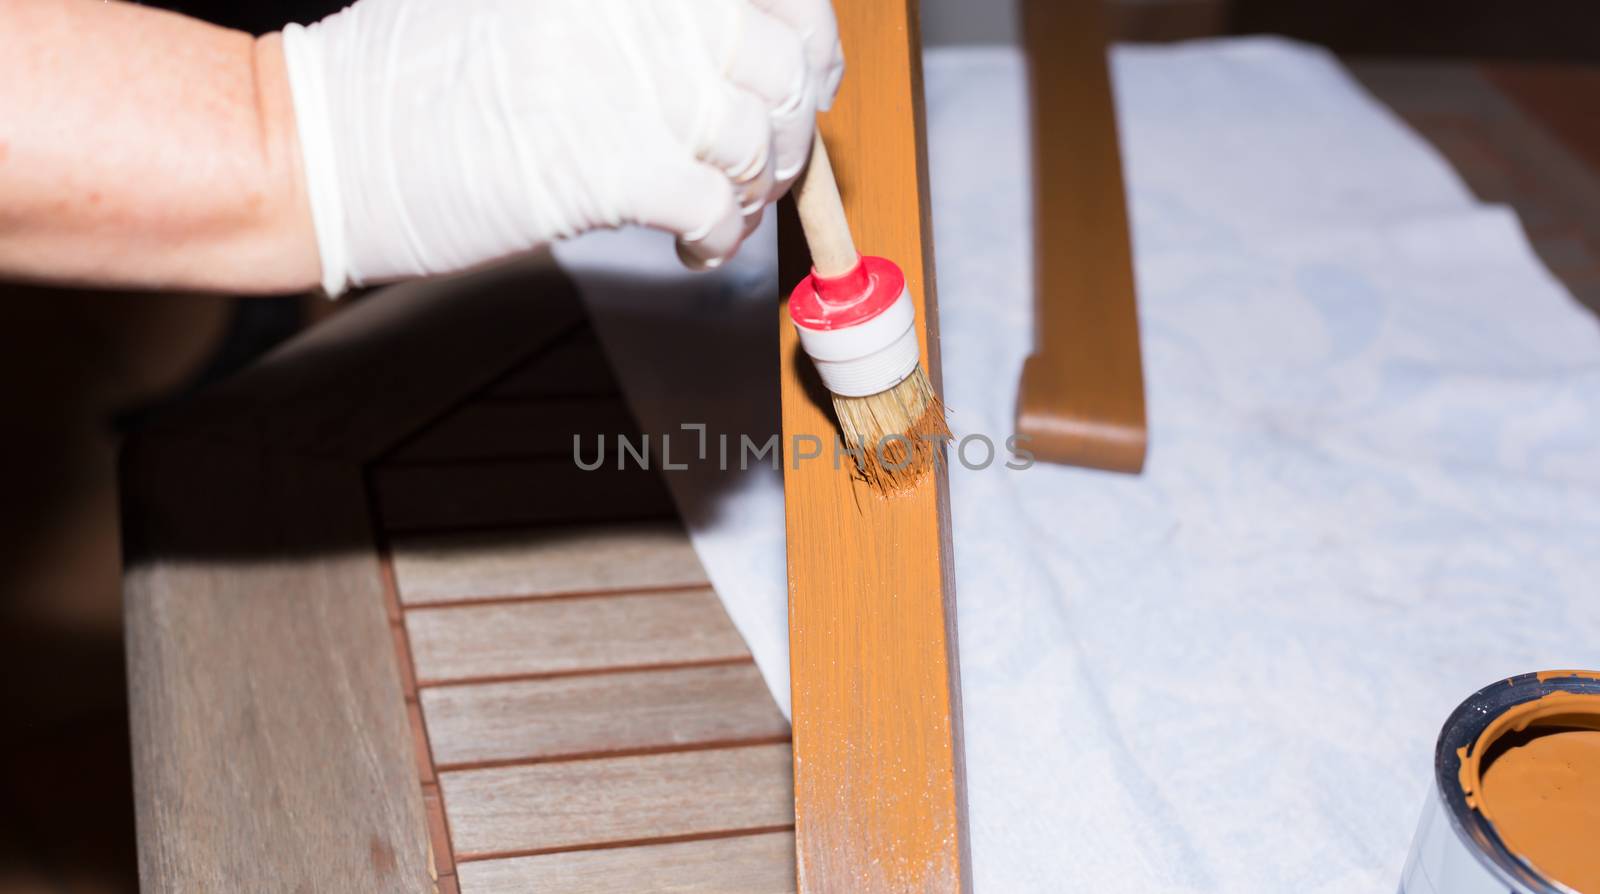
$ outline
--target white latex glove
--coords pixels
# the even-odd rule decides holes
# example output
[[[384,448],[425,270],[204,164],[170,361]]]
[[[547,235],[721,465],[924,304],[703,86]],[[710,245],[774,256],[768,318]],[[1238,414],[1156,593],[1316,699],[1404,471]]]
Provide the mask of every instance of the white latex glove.
[[[844,67],[830,0],[363,0],[310,27],[288,26],[283,41],[326,291],[335,296],[349,285],[457,270],[599,227],[643,224],[676,233],[685,263],[711,268],[728,257],[805,164],[817,108],[830,105]]]

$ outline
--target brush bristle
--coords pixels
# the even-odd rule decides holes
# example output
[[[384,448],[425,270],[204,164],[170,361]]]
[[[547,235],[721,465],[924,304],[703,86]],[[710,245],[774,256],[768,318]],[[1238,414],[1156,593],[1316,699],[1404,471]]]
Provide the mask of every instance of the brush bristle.
[[[950,437],[942,402],[933,390],[920,365],[910,376],[893,388],[875,395],[860,397],[833,396],[833,403],[846,443],[858,449],[857,467],[863,479],[881,494],[897,494],[912,489],[933,466],[944,440]]]

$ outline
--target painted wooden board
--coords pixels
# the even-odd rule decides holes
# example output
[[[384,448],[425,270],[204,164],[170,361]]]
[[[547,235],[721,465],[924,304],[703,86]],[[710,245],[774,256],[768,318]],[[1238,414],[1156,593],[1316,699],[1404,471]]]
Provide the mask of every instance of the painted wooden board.
[[[790,730],[753,663],[606,674],[467,686],[451,686],[423,689],[420,694],[435,762],[439,769],[619,752],[668,749],[752,741],[787,741]]]
[[[1126,472],[1142,470],[1147,443],[1142,364],[1128,219],[1106,51],[1108,47],[1105,4],[1099,0],[1023,0],[1021,12],[1030,70],[1034,143],[1036,319],[1035,351],[1025,363],[1018,390],[1017,434],[1032,439],[1025,445],[1042,460]]]
[[[798,882],[802,892],[944,892],[970,889],[961,771],[960,714],[946,483],[942,468],[907,495],[885,499],[830,462],[802,462],[785,468]],[[901,266],[917,309],[923,358],[936,390],[939,386],[938,334],[925,174],[919,44],[915,4],[897,0],[842,0],[835,4],[850,70],[833,109],[820,119],[857,245],[863,253],[892,257]],[[833,444],[835,422],[785,313],[779,316],[783,438],[811,435]],[[793,209],[780,223],[780,264],[783,295],[810,267]]]
[[[680,522],[674,519],[633,523],[619,522],[582,526],[554,526],[397,538],[390,543],[400,600],[409,605],[509,596],[540,596],[629,589],[641,590],[707,586],[706,575]]]
[[[521,894],[559,891],[565,894],[617,894],[621,892],[651,892],[655,894],[792,894],[796,889],[793,857],[794,839],[792,832],[775,832],[678,843],[573,852],[462,864],[460,878],[465,894]]]
[[[749,830],[775,830],[788,827],[794,818],[787,767],[792,757],[786,743],[746,747],[570,761],[442,773],[439,781],[448,812],[458,866],[495,855],[509,856],[610,842],[637,842]]]
[[[442,682],[689,663],[746,661],[749,652],[711,589],[539,600],[410,610],[405,620],[420,686]]]

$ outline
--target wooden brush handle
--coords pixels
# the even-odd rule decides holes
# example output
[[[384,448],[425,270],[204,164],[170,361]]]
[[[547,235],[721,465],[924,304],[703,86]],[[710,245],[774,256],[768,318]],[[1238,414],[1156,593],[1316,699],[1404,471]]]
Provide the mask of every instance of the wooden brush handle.
[[[800,176],[794,188],[797,211],[811,255],[813,269],[820,277],[829,278],[841,276],[853,270],[859,261],[859,255],[854,246],[838,187],[819,128],[815,133],[809,164]]]

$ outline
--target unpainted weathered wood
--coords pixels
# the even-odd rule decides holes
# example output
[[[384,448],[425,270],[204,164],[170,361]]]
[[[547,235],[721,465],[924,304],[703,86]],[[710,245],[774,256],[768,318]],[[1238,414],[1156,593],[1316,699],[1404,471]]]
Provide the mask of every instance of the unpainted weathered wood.
[[[597,436],[613,444],[619,435],[638,443],[637,425],[619,396],[511,399],[477,399],[465,404],[435,422],[388,457],[394,463],[441,462],[504,458],[573,457],[575,436],[579,438],[585,456],[593,456]]]
[[[676,588],[707,585],[706,576],[686,532],[677,520],[578,526],[557,525],[520,529],[396,538],[390,543],[400,599],[407,604],[440,602],[502,596],[538,596],[606,590]]]
[[[566,894],[617,894],[621,892],[651,892],[655,894],[792,894],[795,890],[792,832],[774,832],[678,843],[602,849],[468,863],[461,867],[461,883],[470,894],[522,894],[551,891]]]
[[[420,693],[435,761],[440,767],[636,750],[678,748],[715,743],[787,739],[789,729],[753,663],[619,673],[425,689]]]
[[[384,289],[281,346],[257,364],[185,404],[181,412],[158,423],[148,435],[158,437],[181,430],[223,441],[261,446],[299,454],[342,457],[357,463],[371,460],[453,406],[475,389],[492,383],[520,361],[586,327],[583,308],[574,286],[544,254],[463,275],[405,283]]]
[[[143,541],[125,578],[125,622],[141,885],[151,892],[314,890],[417,892],[427,885],[426,836],[405,714],[372,553],[361,545],[368,537],[365,500],[358,471],[339,462],[294,460],[262,453],[168,439],[143,455],[135,488]],[[261,552],[207,555],[207,542],[227,551],[253,543]],[[184,544],[184,551],[162,552],[161,544]]]
[[[354,306],[133,437],[124,456],[125,624],[141,878],[146,891],[424,891],[430,888],[424,812],[391,631],[386,617],[361,465],[582,321],[582,311],[569,282],[535,259],[463,277],[401,286]]]
[[[960,716],[946,482],[942,466],[908,494],[885,498],[830,461],[785,463],[798,884],[806,892],[951,892],[970,888],[961,770]],[[842,0],[835,4],[850,70],[832,111],[820,118],[858,250],[890,258],[902,267],[916,308],[923,359],[936,390],[940,382],[921,102],[920,54],[915,5],[901,0]],[[836,430],[827,401],[785,315],[780,315],[780,377],[784,442],[810,435],[831,446]],[[783,295],[810,267],[792,214],[779,230]]]
[[[441,797],[436,783],[425,783],[422,787],[430,845],[430,857],[433,861],[434,871],[441,876],[455,876],[456,866],[454,860],[454,849],[449,838],[449,830]]]
[[[644,842],[652,839],[786,827],[793,822],[792,788],[786,771],[791,754],[787,743],[757,746],[548,763],[442,773],[440,783],[449,814],[458,865],[493,855],[511,855],[612,842]]]
[[[405,617],[419,682],[422,686],[444,681],[682,663],[744,660],[749,652],[711,589],[628,595],[556,599],[409,610]]]
[[[585,326],[564,339],[535,361],[511,373],[487,390],[486,396],[493,398],[537,398],[603,396],[620,396],[616,381],[598,337],[592,328]]]
[[[372,478],[378,508],[386,528],[395,532],[625,519],[667,518],[676,511],[654,464],[647,469],[629,459],[624,469],[617,469],[613,447],[607,447],[610,465],[590,471],[579,467],[570,456],[537,461],[507,460],[461,464],[384,466],[374,471]]]

